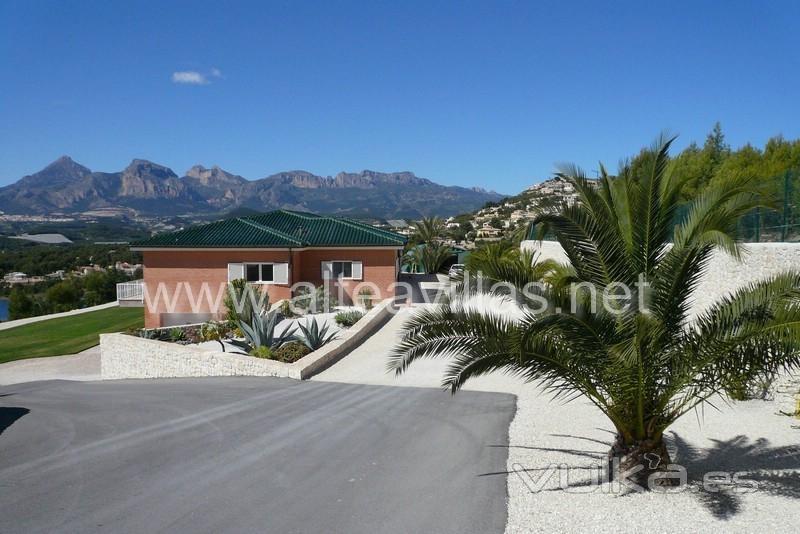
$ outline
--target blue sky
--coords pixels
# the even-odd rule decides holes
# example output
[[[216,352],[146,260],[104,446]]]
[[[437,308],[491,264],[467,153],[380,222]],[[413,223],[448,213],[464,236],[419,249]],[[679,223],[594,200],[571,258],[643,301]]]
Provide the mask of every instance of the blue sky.
[[[703,138],[718,119],[731,144],[762,143],[773,134],[800,137],[800,46],[797,41],[800,2],[672,2],[668,3],[532,2],[208,2],[55,2],[8,0],[0,3],[0,185],[5,185],[65,154],[94,170],[115,172],[139,156],[167,165],[180,174],[194,164],[217,165],[253,180],[281,170],[304,169],[326,176],[344,170],[409,170],[443,184],[485,187],[510,194],[549,176],[558,162],[575,162],[592,171],[601,160],[614,169],[619,159],[637,151],[663,129],[680,134],[678,147]]]

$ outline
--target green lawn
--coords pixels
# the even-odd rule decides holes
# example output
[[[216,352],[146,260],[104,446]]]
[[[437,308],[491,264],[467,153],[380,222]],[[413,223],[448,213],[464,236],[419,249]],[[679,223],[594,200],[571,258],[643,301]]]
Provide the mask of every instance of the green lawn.
[[[21,359],[70,354],[76,353],[99,344],[99,333],[123,331],[130,327],[143,327],[143,309],[135,308],[110,308],[67,317],[52,319],[0,331],[0,363]]]

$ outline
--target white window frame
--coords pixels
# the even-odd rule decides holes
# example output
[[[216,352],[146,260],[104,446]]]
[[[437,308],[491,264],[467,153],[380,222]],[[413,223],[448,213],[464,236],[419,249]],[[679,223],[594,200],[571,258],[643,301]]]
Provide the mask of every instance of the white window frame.
[[[343,277],[336,277],[332,276],[331,279],[354,280],[363,280],[364,272],[364,262],[361,260],[350,260],[338,259],[336,260],[326,260],[322,261],[320,267],[323,280],[324,280],[326,275],[325,270],[325,264],[331,264],[331,275],[333,275],[334,270],[333,269],[333,264],[338,263],[351,263],[351,276],[349,277],[341,276]],[[352,276],[353,272],[353,263],[357,263],[361,264],[361,276],[357,277]]]
[[[277,283],[274,282],[275,274],[275,265],[282,262],[243,262],[243,276],[245,280],[249,283],[259,285],[273,285]],[[259,278],[261,278],[262,271],[261,270],[262,265],[273,265],[273,281],[247,281],[247,265],[259,265]]]

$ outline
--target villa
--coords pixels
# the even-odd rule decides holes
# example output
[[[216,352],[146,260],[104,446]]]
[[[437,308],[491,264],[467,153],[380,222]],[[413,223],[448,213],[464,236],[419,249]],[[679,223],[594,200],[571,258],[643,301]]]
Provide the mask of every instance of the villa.
[[[498,240],[502,235],[502,230],[495,228],[489,223],[485,222],[482,227],[478,229],[477,234],[477,239],[492,240]]]
[[[279,210],[259,215],[233,218],[163,234],[133,244],[131,250],[143,252],[144,290],[150,297],[145,304],[145,325],[149,328],[199,322],[220,317],[223,311],[215,300],[218,290],[230,281],[243,278],[267,291],[272,302],[293,297],[292,286],[302,282],[316,286],[321,285],[325,279],[337,279],[350,299],[354,300],[359,289],[366,286],[383,299],[393,295],[400,268],[400,259],[406,240],[404,236],[349,219],[285,210]],[[166,298],[156,297],[159,288]]]

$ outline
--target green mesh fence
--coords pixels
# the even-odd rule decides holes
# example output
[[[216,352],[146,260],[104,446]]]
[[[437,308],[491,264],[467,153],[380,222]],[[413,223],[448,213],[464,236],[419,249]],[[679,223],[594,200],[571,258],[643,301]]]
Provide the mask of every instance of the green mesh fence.
[[[764,202],[766,207],[756,209],[741,218],[739,222],[739,232],[744,240],[750,242],[800,242],[800,172],[790,172],[765,180],[764,187]]]

